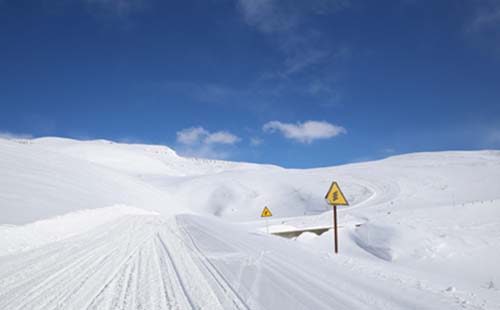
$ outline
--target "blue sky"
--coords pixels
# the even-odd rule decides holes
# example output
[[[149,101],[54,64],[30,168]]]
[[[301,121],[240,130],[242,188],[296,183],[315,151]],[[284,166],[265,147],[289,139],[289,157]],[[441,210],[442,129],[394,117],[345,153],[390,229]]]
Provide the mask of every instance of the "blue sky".
[[[422,0],[377,1],[359,0],[199,0],[171,1],[149,0],[0,0],[0,136],[59,136],[83,139],[105,138],[118,141],[165,144],[187,155],[276,164],[288,167],[316,167],[381,158],[396,154],[421,151],[500,149],[500,3],[495,0],[426,1]]]

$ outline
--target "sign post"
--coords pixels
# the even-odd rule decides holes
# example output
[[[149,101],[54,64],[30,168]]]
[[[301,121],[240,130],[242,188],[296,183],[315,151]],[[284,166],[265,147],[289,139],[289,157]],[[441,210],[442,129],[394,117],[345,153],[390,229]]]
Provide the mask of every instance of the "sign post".
[[[265,217],[266,219],[266,231],[268,235],[269,233],[268,220],[267,218],[272,216],[272,214],[268,207],[266,205],[261,214],[261,217]]]
[[[333,230],[334,236],[334,248],[335,254],[338,254],[338,236],[337,213],[337,205],[349,205],[338,184],[334,181],[331,186],[325,197],[328,203],[333,206],[333,220],[334,232]]]
[[[338,254],[338,235],[337,216],[337,206],[335,205],[333,205],[333,216],[334,234],[334,250],[335,254]]]

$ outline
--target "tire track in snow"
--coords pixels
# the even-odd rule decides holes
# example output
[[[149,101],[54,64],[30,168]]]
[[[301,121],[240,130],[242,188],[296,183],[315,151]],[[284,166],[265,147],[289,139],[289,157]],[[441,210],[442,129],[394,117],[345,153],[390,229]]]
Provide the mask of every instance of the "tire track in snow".
[[[191,309],[196,309],[195,305],[189,294],[183,281],[179,273],[179,271],[173,260],[172,256],[170,252],[162,239],[159,234],[157,236],[159,244],[160,244],[162,249],[166,255],[167,259],[168,257],[168,262],[172,268],[173,269],[176,281],[181,289],[187,302],[189,303]]]
[[[0,268],[0,292],[7,287],[15,285],[20,285],[27,282],[32,282],[34,278],[22,278],[23,275],[36,273],[40,270],[46,270],[55,267],[54,262],[62,265],[66,260],[70,261],[77,250],[86,255],[91,248],[89,241],[81,242],[81,237],[77,238],[72,238],[66,242],[58,242],[33,250],[11,256],[5,256],[0,260],[2,268]],[[109,233],[105,233],[98,229],[94,234],[95,248],[108,242],[106,239]],[[121,221],[110,226],[107,230],[111,231],[122,222]],[[88,235],[83,237],[88,240]],[[48,261],[48,257],[53,259]]]
[[[103,249],[110,248],[106,237],[98,240],[94,248],[89,247],[91,242],[87,242],[78,247],[73,252],[73,247],[66,248],[68,244],[65,242],[59,245],[63,248],[57,254],[41,260],[35,267],[28,265],[26,269],[13,273],[11,281],[19,285],[15,285],[5,293],[0,292],[0,306],[14,308],[17,301],[17,307],[22,309],[29,301],[38,299],[39,304],[45,302],[39,299],[48,291],[52,291],[59,286],[64,290],[66,286],[60,281],[70,280],[73,278],[67,273],[78,275],[85,264],[90,264],[104,254],[96,255]],[[21,299],[19,295],[25,295],[20,305],[19,303]],[[95,241],[94,237],[88,240]],[[104,253],[112,252],[112,249]]]
[[[174,219],[162,219],[156,216],[131,216],[79,236],[16,255],[4,257],[0,262],[0,291],[0,309],[63,310],[102,309],[146,310],[189,309],[243,309],[280,308],[280,304],[288,304],[287,308],[331,309],[331,304],[341,309],[406,308],[426,305],[415,298],[392,297],[389,288],[380,287],[358,275],[351,279],[352,273],[334,265],[324,269],[329,273],[313,272],[304,267],[309,263],[318,263],[317,259],[310,260],[299,256],[297,262],[289,257],[295,254],[285,243],[272,238],[250,234],[240,231],[216,227],[199,220],[181,217]],[[420,292],[432,300],[439,301],[425,292]],[[404,287],[406,291],[421,294],[413,289]]]
[[[209,309],[233,309],[235,306],[224,306],[218,298],[214,290],[219,290],[218,286],[213,288],[214,279],[207,279],[207,274],[202,272],[197,261],[192,259],[193,251],[179,238],[180,232],[174,220],[162,222],[154,227],[146,240],[134,253],[130,253],[128,258],[114,273],[108,280],[100,285],[100,289],[96,290],[84,309]],[[238,304],[236,302],[231,302],[230,305]]]
[[[218,295],[225,299],[230,298],[230,300],[234,309],[250,309],[250,308],[245,301],[231,285],[226,279],[223,275],[209,259],[203,253],[185,227],[185,226],[179,223],[179,220],[177,220],[178,226],[180,229],[188,239],[194,254],[200,263],[209,274],[216,283],[222,293]]]
[[[137,230],[132,228],[126,236],[121,229],[117,231],[108,233],[102,240],[91,234],[82,239],[84,240],[72,254],[72,246],[67,251],[68,242],[60,242],[61,251],[56,255],[52,255],[43,259],[37,268],[27,268],[13,275],[14,285],[0,290],[0,308],[5,309],[54,309],[63,308],[67,304],[75,303],[75,295],[77,300],[82,295],[88,295],[88,288],[83,290],[83,286],[95,288],[95,283],[86,283],[94,277],[101,278],[100,274],[108,274],[113,264],[119,263],[121,257],[129,252],[130,243],[141,243],[143,235],[134,236]],[[131,221],[123,221],[119,226],[130,227]],[[19,277],[23,279],[21,285],[16,285],[15,279]],[[91,243],[96,243],[93,249]],[[17,254],[14,259],[18,258]]]

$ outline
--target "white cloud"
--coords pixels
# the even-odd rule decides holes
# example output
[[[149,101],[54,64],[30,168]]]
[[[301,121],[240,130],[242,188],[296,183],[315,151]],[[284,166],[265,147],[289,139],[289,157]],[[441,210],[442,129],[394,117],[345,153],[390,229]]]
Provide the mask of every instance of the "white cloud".
[[[220,131],[218,132],[212,133],[207,136],[204,141],[205,144],[212,144],[216,143],[223,144],[233,144],[241,140],[240,139],[240,138],[226,131]]]
[[[237,136],[227,131],[218,131],[212,133],[202,127],[195,127],[187,128],[177,132],[177,142],[185,145],[206,144],[204,145],[219,144],[234,144],[242,139]]]
[[[192,128],[187,128],[177,132],[176,134],[177,136],[177,142],[182,143],[180,144],[190,145],[198,143],[201,139],[201,138],[206,136],[210,133],[208,131],[201,127],[190,127]]]
[[[332,124],[325,121],[307,121],[303,123],[292,124],[290,123],[284,123],[277,121],[272,121],[267,123],[263,126],[263,130],[270,133],[279,132],[283,134],[287,138],[303,143],[309,143],[319,139],[327,139],[335,137],[341,134],[347,133],[347,130],[343,127]]]
[[[177,141],[180,145],[178,150],[181,155],[188,156],[215,159],[225,159],[230,157],[230,153],[228,147],[242,140],[239,137],[227,131],[223,131],[211,132],[199,126],[184,129],[177,132]]]

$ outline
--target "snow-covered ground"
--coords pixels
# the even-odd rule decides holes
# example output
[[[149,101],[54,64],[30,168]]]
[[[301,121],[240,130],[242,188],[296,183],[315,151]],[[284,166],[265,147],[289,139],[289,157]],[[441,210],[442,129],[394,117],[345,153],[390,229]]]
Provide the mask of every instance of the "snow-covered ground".
[[[121,144],[103,140],[83,141],[55,138],[28,140],[0,140],[0,309],[333,309],[500,309],[500,151],[419,153],[396,156],[378,161],[307,170],[285,169],[276,166],[185,158],[164,146]],[[323,198],[332,180],[337,180],[350,203],[350,207],[339,207],[340,255],[331,255],[333,244],[331,231],[319,236],[306,232],[294,240],[266,235],[266,221],[259,218],[262,208],[267,205],[274,214],[268,222],[270,231],[278,231],[331,226],[332,215]]]

